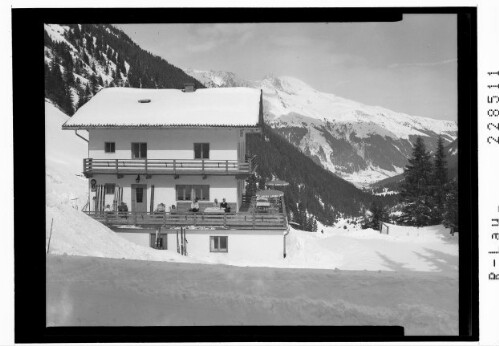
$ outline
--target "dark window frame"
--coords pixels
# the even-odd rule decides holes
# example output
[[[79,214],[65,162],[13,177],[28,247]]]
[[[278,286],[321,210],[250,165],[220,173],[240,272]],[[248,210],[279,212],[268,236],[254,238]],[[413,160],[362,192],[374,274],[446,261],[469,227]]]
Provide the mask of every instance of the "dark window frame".
[[[194,159],[209,159],[210,157],[210,143],[194,143]],[[198,146],[198,150],[197,148]]]
[[[177,184],[179,185],[175,185],[175,195],[176,201],[191,201],[195,200],[193,198],[195,194],[199,199],[201,201],[210,201],[210,185],[208,184]],[[179,188],[183,188],[183,199],[179,199]],[[200,188],[201,194],[201,196],[197,196],[195,192],[196,188]],[[203,195],[206,191],[207,196]],[[186,198],[187,195],[189,196],[189,199]],[[188,195],[186,191],[189,191]]]
[[[105,184],[104,185],[105,195],[114,195],[115,193],[116,184],[112,183],[107,183]],[[108,192],[108,188],[110,189],[112,186],[112,192]]]
[[[115,153],[115,142],[105,142],[105,146],[104,151],[106,153]]]
[[[131,158],[134,159],[147,159],[147,153],[148,149],[147,148],[147,142],[132,142],[131,145]],[[138,157],[135,157],[135,154],[134,145],[138,145]]]
[[[210,236],[209,238],[209,242],[210,252],[217,253],[228,253],[228,236]],[[226,247],[225,248],[221,248],[221,239],[224,238]]]

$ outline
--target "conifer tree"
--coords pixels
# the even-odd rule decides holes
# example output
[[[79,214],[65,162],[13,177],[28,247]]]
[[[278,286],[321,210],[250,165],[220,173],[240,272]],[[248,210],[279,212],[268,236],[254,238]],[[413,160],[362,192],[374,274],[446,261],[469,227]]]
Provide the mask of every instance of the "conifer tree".
[[[435,153],[434,160],[432,182],[434,204],[433,215],[433,223],[438,224],[442,221],[442,217],[444,210],[444,206],[446,195],[446,191],[448,184],[447,164],[445,156],[443,138],[439,136],[437,144],[437,148]]]
[[[459,224],[458,211],[459,213],[458,204],[458,186],[457,181],[458,180],[454,179],[447,184],[446,194],[444,203],[443,214],[443,223],[445,227],[450,228],[452,234],[459,231]]]
[[[431,193],[432,189],[432,166],[429,153],[426,151],[426,147],[422,138],[418,136],[413,149],[413,153],[404,171],[404,180],[401,186],[401,197],[404,205],[403,210],[403,214],[400,221],[409,225],[422,226],[430,224],[432,218],[433,202]]]
[[[255,175],[256,174],[253,174],[249,176],[246,181],[247,182],[246,189],[246,194],[252,196],[253,196],[256,194],[257,188],[257,179]]]

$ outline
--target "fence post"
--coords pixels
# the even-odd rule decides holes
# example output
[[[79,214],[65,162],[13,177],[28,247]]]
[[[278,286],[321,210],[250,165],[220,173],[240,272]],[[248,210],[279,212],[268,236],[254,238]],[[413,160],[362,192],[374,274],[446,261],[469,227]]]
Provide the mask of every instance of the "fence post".
[[[119,172],[118,164],[119,166],[118,159],[116,159],[115,161],[116,171],[117,176]]]
[[[228,175],[228,160],[226,160],[226,172]]]

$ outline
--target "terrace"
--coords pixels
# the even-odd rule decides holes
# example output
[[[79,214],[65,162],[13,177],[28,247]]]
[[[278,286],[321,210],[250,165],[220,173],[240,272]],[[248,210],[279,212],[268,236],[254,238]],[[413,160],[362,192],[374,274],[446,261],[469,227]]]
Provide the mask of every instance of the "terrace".
[[[114,229],[127,228],[124,226],[131,226],[143,228],[152,228],[163,227],[167,228],[186,227],[220,229],[255,230],[285,230],[287,227],[287,219],[285,213],[261,213],[241,212],[235,213],[179,212],[94,212],[85,212],[90,216],[96,220]]]
[[[264,204],[257,199],[261,197],[243,195],[243,203],[238,212],[228,212],[213,210],[213,208],[203,209],[199,212],[192,212],[179,209],[171,212],[131,212],[113,211],[109,212],[101,211],[86,211],[85,213],[96,220],[115,230],[137,227],[147,229],[163,227],[172,229],[182,227],[205,228],[215,229],[260,230],[283,230],[287,229],[287,218],[284,200],[282,195],[271,197]]]

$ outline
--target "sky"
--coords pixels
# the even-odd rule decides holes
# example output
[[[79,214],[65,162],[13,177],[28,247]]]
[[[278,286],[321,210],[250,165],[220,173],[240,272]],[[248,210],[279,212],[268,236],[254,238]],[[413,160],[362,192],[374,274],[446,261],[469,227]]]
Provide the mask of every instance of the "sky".
[[[457,120],[457,16],[452,14],[413,14],[404,16],[403,21],[391,23],[264,23],[212,24],[115,24],[144,49],[179,67],[201,70],[229,71],[246,80],[260,80],[269,75],[278,76],[291,76],[302,80],[317,90],[330,93],[369,105],[375,105],[409,114],[447,120]]]

